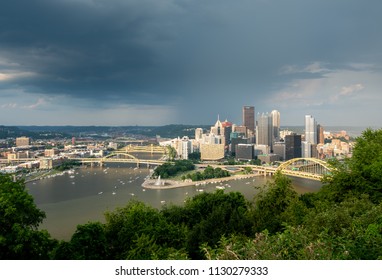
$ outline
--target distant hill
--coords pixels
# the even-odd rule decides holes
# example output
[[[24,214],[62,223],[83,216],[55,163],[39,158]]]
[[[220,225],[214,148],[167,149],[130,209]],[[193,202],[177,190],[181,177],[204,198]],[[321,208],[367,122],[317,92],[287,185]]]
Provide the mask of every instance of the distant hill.
[[[28,131],[23,130],[17,127],[5,126],[0,126],[0,139],[13,138],[24,136],[26,136],[30,137],[31,135],[35,136],[35,134]]]
[[[158,127],[154,127],[149,130],[145,131],[144,135],[155,137],[153,136],[159,135],[163,138],[173,138],[187,136],[191,138],[194,138],[195,134],[195,129],[198,128],[202,128],[205,130],[210,129],[210,126],[202,125],[190,125],[174,124],[170,124],[172,125],[167,125]]]
[[[88,126],[19,126],[18,129],[23,131],[27,131],[30,133],[40,135],[44,135],[48,133],[65,135],[68,137],[76,136],[74,137],[89,136],[99,137],[128,136],[134,136],[155,137],[159,135],[163,138],[171,138],[187,136],[194,138],[196,128],[210,129],[210,126],[202,125],[193,125],[173,124],[162,126]]]
[[[42,130],[36,131],[30,130],[26,127],[2,126],[0,124],[0,139],[14,138],[24,136],[29,137],[33,139],[45,139],[62,138],[66,138],[71,136],[68,134],[63,133],[59,131]]]

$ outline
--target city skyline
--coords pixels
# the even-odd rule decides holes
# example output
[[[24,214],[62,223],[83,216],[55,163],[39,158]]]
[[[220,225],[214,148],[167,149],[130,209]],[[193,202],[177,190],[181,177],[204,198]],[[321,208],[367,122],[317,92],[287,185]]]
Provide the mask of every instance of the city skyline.
[[[174,123],[191,124],[211,124],[217,115],[234,123],[242,124],[242,106],[254,106],[257,112],[270,112],[277,109],[281,116],[281,126],[304,125],[304,115],[312,115],[324,126],[347,126],[380,127],[382,97],[380,93],[382,64],[382,37],[378,28],[382,23],[378,12],[382,7],[382,2],[353,0],[343,2],[294,0],[288,3],[273,0],[235,1],[154,1],[86,0],[70,1],[54,0],[18,1],[4,0],[0,13],[0,125],[162,125]]]

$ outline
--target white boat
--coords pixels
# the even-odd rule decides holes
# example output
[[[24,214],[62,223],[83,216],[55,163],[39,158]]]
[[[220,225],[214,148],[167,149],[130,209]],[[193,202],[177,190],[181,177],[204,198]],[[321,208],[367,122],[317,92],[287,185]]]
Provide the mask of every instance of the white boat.
[[[112,192],[113,195],[117,194],[115,193],[117,192]]]
[[[223,186],[216,186],[216,190],[217,189],[225,190],[225,187]]]
[[[100,195],[103,194],[102,190],[101,192],[97,193]]]

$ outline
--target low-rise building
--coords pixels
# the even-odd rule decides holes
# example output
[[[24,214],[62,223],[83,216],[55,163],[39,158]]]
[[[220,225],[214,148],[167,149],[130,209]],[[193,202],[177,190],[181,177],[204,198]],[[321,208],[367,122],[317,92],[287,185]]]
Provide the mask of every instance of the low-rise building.
[[[27,146],[31,145],[30,144],[30,138],[28,137],[20,137],[16,138],[16,147]]]
[[[224,144],[201,144],[200,147],[201,156],[201,160],[213,161],[220,160],[224,158],[225,154]]]
[[[52,149],[45,149],[44,154],[45,157],[53,157],[59,154],[59,150],[54,148]]]
[[[43,158],[41,159],[40,160],[40,169],[51,169],[62,164],[64,160],[63,158]]]

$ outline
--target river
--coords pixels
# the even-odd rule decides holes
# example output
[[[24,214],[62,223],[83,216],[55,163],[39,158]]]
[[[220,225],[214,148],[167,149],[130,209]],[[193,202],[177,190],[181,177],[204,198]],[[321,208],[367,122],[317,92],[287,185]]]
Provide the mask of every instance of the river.
[[[145,178],[151,171],[145,168],[136,169],[133,164],[109,164],[103,167],[85,167],[76,169],[74,173],[40,180],[26,184],[28,191],[34,198],[36,205],[48,215],[42,224],[40,229],[47,229],[51,236],[58,239],[69,240],[78,224],[84,224],[90,221],[99,221],[104,222],[104,213],[126,205],[130,200],[134,199],[145,202],[146,204],[159,209],[165,204],[171,204],[182,205],[186,199],[200,193],[197,189],[209,192],[216,192],[217,183],[204,186],[192,186],[173,189],[159,190],[145,189],[141,186]],[[258,190],[254,187],[263,185],[270,179],[261,176],[254,178],[228,181],[224,192],[239,191],[250,201]],[[320,188],[321,183],[316,181],[301,179],[293,179],[293,185],[298,193],[313,192]]]

